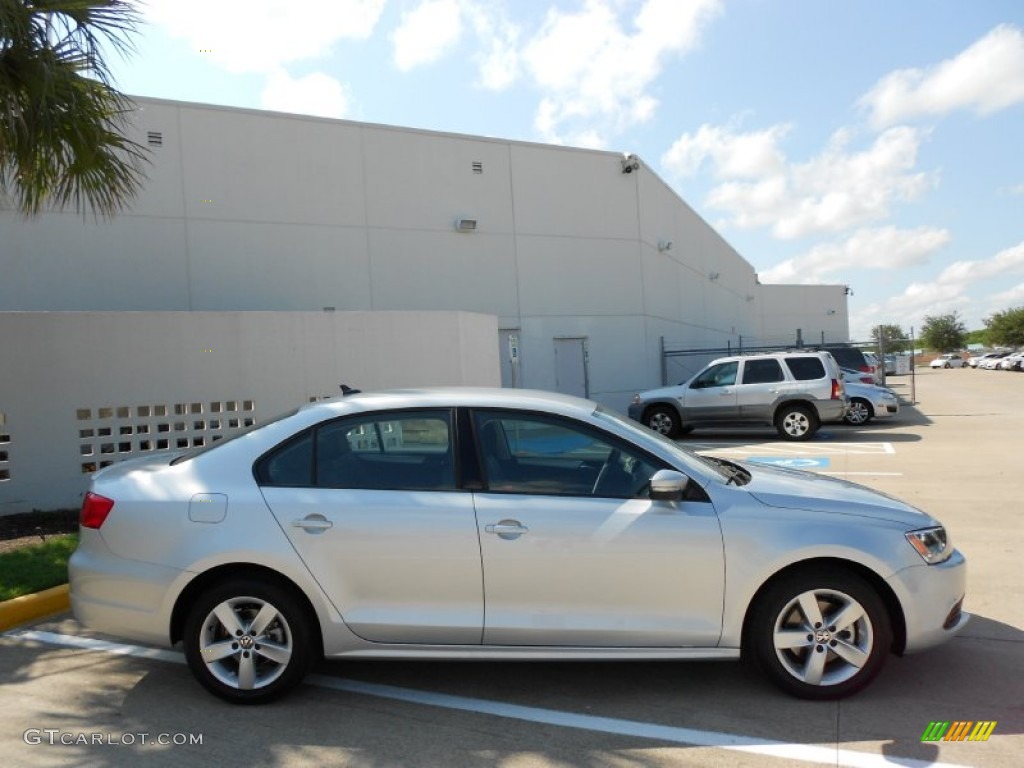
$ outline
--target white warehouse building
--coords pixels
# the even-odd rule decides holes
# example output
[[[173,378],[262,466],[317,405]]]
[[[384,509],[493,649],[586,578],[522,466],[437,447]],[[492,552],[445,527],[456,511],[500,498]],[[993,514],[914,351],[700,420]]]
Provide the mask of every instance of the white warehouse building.
[[[133,129],[152,152],[146,187],[131,208],[108,222],[70,212],[48,212],[31,221],[0,207],[0,435],[13,439],[18,422],[23,436],[38,422],[23,409],[18,416],[9,404],[33,399],[11,389],[57,366],[101,380],[119,376],[117,352],[104,348],[104,337],[79,334],[78,346],[54,345],[63,361],[45,361],[45,353],[26,355],[26,334],[41,345],[55,326],[40,313],[73,313],[73,323],[109,328],[111,312],[138,326],[138,343],[131,345],[138,396],[121,392],[118,402],[218,402],[229,395],[200,393],[203,366],[193,367],[189,395],[163,391],[151,397],[148,378],[164,381],[170,362],[160,353],[164,334],[180,334],[174,313],[194,313],[194,324],[211,313],[232,312],[232,323],[245,325],[247,313],[399,312],[402,320],[387,327],[470,328],[463,337],[481,345],[481,327],[492,339],[483,345],[452,349],[451,341],[408,332],[415,342],[395,345],[402,358],[372,357],[374,367],[344,371],[353,387],[416,383],[416,372],[425,363],[431,372],[422,383],[500,383],[584,395],[623,410],[633,393],[686,373],[663,368],[663,348],[743,348],[767,343],[793,343],[800,328],[804,340],[845,341],[849,337],[845,287],[760,285],[753,268],[638,157],[626,161],[622,154],[138,97]],[[35,473],[32,489],[12,492],[14,452],[0,444],[0,514],[33,504],[45,473]],[[325,380],[287,386],[288,366],[269,359],[264,375],[285,391],[313,396],[338,383]],[[74,380],[65,398],[48,387],[48,410],[64,412],[73,423],[82,398],[73,396]],[[84,463],[76,458],[67,465],[79,474],[46,501],[81,492]],[[353,333],[345,320],[347,344],[380,343],[379,323],[372,334]],[[152,371],[147,375],[138,355],[152,355]],[[104,360],[104,370],[89,370],[90,361]],[[247,335],[247,354],[259,354]],[[276,414],[256,412],[256,422]]]

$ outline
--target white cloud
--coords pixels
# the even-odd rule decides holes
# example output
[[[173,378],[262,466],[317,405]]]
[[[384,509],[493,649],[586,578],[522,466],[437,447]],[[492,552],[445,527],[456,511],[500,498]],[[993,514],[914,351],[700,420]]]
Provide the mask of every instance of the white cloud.
[[[851,317],[851,327],[856,329],[869,327],[881,318],[885,318],[885,322],[895,322],[908,326],[919,324],[925,315],[944,314],[955,310],[974,309],[978,303],[967,295],[969,290],[975,283],[987,280],[998,279],[1005,281],[1013,275],[1024,274],[1024,241],[986,259],[957,261],[942,271],[936,279],[926,282],[916,282],[908,286],[903,293],[865,308]],[[1024,294],[1024,284],[997,296],[1011,301]]]
[[[341,118],[346,114],[348,107],[348,100],[342,84],[326,74],[315,72],[299,78],[292,78],[282,69],[271,74],[268,78],[265,86],[261,93],[261,105],[264,109],[334,118]]]
[[[938,276],[937,282],[943,284],[964,284],[997,277],[1004,278],[1010,274],[1024,273],[1024,242],[1016,246],[1006,249],[987,259],[981,260],[965,260],[952,263]]]
[[[873,125],[881,127],[924,116],[940,116],[956,110],[971,110],[980,115],[991,114],[1024,101],[1024,32],[1016,26],[1003,23],[956,56],[928,69],[907,69],[894,71],[881,79],[858,103],[868,111]]]
[[[897,269],[927,263],[934,252],[948,243],[952,237],[947,230],[924,227],[909,230],[888,226],[880,228],[859,230],[845,240],[817,245],[804,254],[787,260],[759,274],[764,283],[820,283],[835,278],[836,273],[845,272],[843,280],[852,280],[859,269]]]
[[[682,4],[676,0],[645,0],[633,18],[631,28],[626,28],[619,16],[621,8],[631,9],[636,4],[607,0],[587,0],[579,11],[571,12],[550,8],[540,31],[525,46],[522,56],[527,73],[544,95],[534,123],[544,140],[559,143],[586,132],[603,144],[603,134],[620,132],[630,126],[651,119],[658,101],[648,90],[661,71],[666,57],[692,49],[703,25],[721,10],[721,0],[696,0]]]
[[[457,42],[462,32],[462,14],[457,0],[424,0],[414,10],[402,14],[401,22],[392,34],[395,66],[401,71],[408,71],[417,67],[435,62],[443,56],[445,52]]]
[[[507,19],[498,6],[484,6],[466,2],[463,8],[470,21],[480,44],[480,50],[472,57],[478,65],[480,86],[489,90],[502,90],[512,85],[519,77],[521,68],[519,51],[521,30],[518,26]]]
[[[786,239],[824,232],[837,232],[889,217],[893,203],[914,200],[934,184],[936,176],[914,171],[920,145],[926,133],[908,126],[894,127],[880,134],[868,148],[859,151],[850,149],[852,134],[846,130],[837,131],[820,154],[803,163],[790,162],[779,145],[792,128],[781,124],[759,131],[740,133],[729,127],[703,125],[695,134],[683,134],[662,158],[668,170],[680,175],[694,174],[704,163],[711,163],[715,176],[723,181],[708,193],[706,204],[725,213],[727,223],[742,228],[771,227],[774,236]]]
[[[992,296],[992,304],[997,310],[1005,308],[1009,306],[1015,306],[1024,302],[1024,281],[1006,291],[998,293]]]
[[[790,126],[782,124],[760,131],[736,133],[733,128],[703,124],[694,135],[686,134],[679,138],[665,154],[662,160],[667,169],[681,176],[694,176],[707,159],[713,161],[715,174],[720,178],[742,178],[779,174],[784,170],[785,158],[777,144],[790,132]]]
[[[149,0],[142,8],[146,21],[165,28],[172,36],[186,39],[197,51],[201,51],[221,67],[233,73],[272,73],[289,63],[324,56],[337,41],[344,39],[366,39],[373,32],[386,0],[306,0],[300,3],[286,0]]]

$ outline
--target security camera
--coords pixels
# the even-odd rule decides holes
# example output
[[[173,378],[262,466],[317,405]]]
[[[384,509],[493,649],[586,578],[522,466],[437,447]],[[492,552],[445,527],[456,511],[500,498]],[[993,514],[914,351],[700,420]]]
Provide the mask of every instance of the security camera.
[[[628,174],[640,168],[640,162],[636,155],[631,153],[625,153],[621,161],[622,165],[622,173]]]

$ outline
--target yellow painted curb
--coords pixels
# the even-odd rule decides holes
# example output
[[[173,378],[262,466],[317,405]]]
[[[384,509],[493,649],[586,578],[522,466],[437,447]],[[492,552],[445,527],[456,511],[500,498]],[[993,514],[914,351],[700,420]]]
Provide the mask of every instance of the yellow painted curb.
[[[36,593],[17,597],[0,603],[0,631],[4,631],[17,625],[41,618],[70,609],[70,595],[68,583]]]

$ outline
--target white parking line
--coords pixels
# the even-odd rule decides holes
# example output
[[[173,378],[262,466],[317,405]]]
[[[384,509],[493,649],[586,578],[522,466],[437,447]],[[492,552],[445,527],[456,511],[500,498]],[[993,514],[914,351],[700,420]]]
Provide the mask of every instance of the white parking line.
[[[812,763],[860,768],[900,767],[907,768],[964,768],[956,765],[902,757],[890,759],[882,755],[839,749],[833,746],[797,744],[712,731],[705,731],[511,704],[489,700],[423,691],[320,675],[311,675],[307,682],[318,687],[423,705],[557,726],[701,747],[709,747]],[[183,655],[169,651],[42,631],[26,630],[5,633],[5,637],[49,644],[179,663],[184,663]]]

